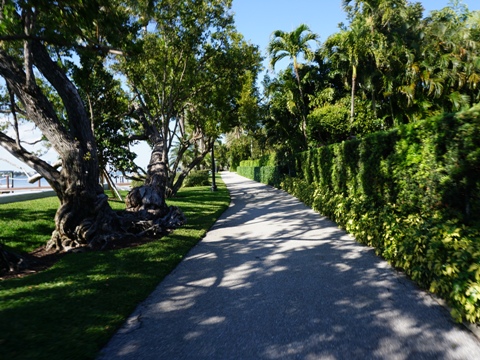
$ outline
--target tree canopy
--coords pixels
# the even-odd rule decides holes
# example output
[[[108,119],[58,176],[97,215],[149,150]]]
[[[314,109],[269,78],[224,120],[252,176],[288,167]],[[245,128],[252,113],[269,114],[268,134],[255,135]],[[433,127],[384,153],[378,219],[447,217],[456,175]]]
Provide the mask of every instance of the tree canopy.
[[[301,104],[304,104],[305,126],[309,147],[315,147],[414,121],[444,112],[454,112],[471,107],[480,101],[480,64],[478,60],[480,52],[480,16],[478,11],[472,12],[458,2],[424,16],[421,4],[400,0],[390,1],[380,0],[342,1],[348,20],[348,25],[341,24],[338,31],[330,36],[314,50],[316,56],[308,58],[314,61],[300,67],[294,59],[293,66],[267,80],[265,106],[269,113],[264,119],[265,134],[271,140],[264,143],[280,143],[299,144],[302,134],[295,131],[300,124],[296,118],[302,117]],[[275,64],[281,57],[296,56],[302,47],[286,47],[288,41],[299,44],[302,40],[315,38],[306,36],[308,29],[302,24],[290,34],[280,30],[274,32],[268,49],[271,64]],[[291,84],[296,78],[297,92]]]
[[[157,234],[184,221],[181,212],[166,205],[164,196],[177,190],[183,178],[193,166],[201,161],[218,136],[240,123],[242,109],[249,106],[245,98],[240,102],[241,94],[257,75],[261,61],[257,47],[245,42],[235,29],[230,11],[230,1],[216,0],[192,2],[161,1],[135,2],[94,0],[61,2],[54,5],[49,1],[23,1],[5,0],[0,5],[0,76],[3,80],[1,99],[3,112],[12,118],[14,137],[0,131],[0,144],[16,157],[30,166],[46,179],[58,195],[61,204],[55,219],[56,228],[48,247],[59,251],[80,246],[98,247],[119,237]],[[112,212],[99,182],[100,174],[107,164],[113,164],[117,169],[135,171],[131,164],[134,156],[129,150],[130,143],[140,140],[147,140],[153,148],[145,185],[127,198],[127,212],[123,214]],[[19,117],[34,124],[59,155],[59,164],[49,164],[36,154],[25,149],[18,121]],[[198,153],[182,174],[179,182],[174,183],[175,173],[185,151],[193,146],[198,147]],[[171,161],[171,150],[174,145],[179,149],[177,158]]]
[[[97,245],[126,233],[158,233],[162,228],[161,220],[174,215],[175,211],[166,205],[165,198],[175,194],[189,172],[203,162],[218,138],[225,134],[232,159],[275,151],[284,158],[295,152],[410,122],[443,112],[456,112],[480,101],[480,15],[457,3],[424,16],[422,5],[404,0],[358,0],[342,1],[350,22],[323,42],[303,24],[291,32],[274,30],[267,50],[272,67],[283,58],[291,59],[290,66],[272,77],[265,77],[263,97],[255,85],[262,61],[258,47],[247,42],[235,27],[230,0],[178,1],[120,1],[94,0],[58,2],[5,0],[0,5],[0,42],[1,112],[9,116],[11,129],[0,128],[0,145],[34,169],[49,182],[61,201],[50,246],[59,250],[77,246]],[[123,171],[137,171],[129,145],[141,140],[147,141],[152,149],[144,186],[132,191],[127,199],[128,212],[121,219],[108,206],[98,178],[108,163]],[[43,138],[59,154],[59,164],[49,164],[36,153],[26,150],[19,125],[20,121],[30,121],[41,131]]]

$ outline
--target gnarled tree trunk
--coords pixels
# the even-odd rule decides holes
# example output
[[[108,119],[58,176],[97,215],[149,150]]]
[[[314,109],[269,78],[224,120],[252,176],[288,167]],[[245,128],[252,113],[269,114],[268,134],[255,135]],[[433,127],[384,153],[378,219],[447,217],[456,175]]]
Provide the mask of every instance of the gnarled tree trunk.
[[[176,207],[166,205],[165,194],[168,172],[165,159],[163,143],[160,141],[156,141],[154,146],[148,167],[146,180],[144,185],[131,190],[126,199],[126,211],[140,217],[144,220],[136,223],[135,227],[141,227],[141,234],[158,234],[170,229],[180,226],[186,222],[186,219],[182,212]]]
[[[58,118],[52,105],[35,81],[29,81],[26,72],[16,60],[0,48],[0,75],[4,78],[23,106],[27,117],[34,122],[50,142],[61,158],[62,162],[62,170],[58,170],[27,151],[16,141],[0,132],[0,144],[15,156],[33,168],[46,179],[55,191],[60,201],[60,206],[55,217],[55,229],[47,245],[48,249],[61,251],[79,247],[99,248],[105,245],[109,240],[124,236],[142,236],[146,234],[160,233],[184,222],[184,218],[180,211],[166,206],[164,197],[165,189],[165,167],[154,151],[149,172],[149,179],[143,191],[142,205],[128,205],[128,214],[118,214],[111,209],[99,181],[99,165],[95,140],[88,115],[76,88],[63,71],[50,57],[44,45],[37,41],[32,41],[29,48],[36,67],[55,89],[62,100],[68,120],[68,126],[64,125]],[[139,198],[132,193],[130,199]],[[132,200],[126,204],[137,204]]]
[[[61,172],[62,178],[61,191],[57,193],[61,203],[55,217],[55,229],[50,240],[47,245],[47,249],[66,250],[73,248],[85,246],[92,248],[101,248],[109,241],[118,236],[121,228],[118,215],[112,210],[108,203],[108,199],[99,183],[98,164],[92,160],[78,159],[73,161],[66,162]],[[80,153],[76,156],[84,158]],[[76,153],[72,148],[72,154]]]
[[[102,239],[109,227],[105,221],[107,216],[109,223],[115,215],[106,202],[106,198],[99,184],[97,150],[89,119],[77,90],[65,74],[50,57],[44,45],[33,40],[30,46],[31,55],[37,68],[53,86],[62,99],[69,123],[67,129],[59,120],[53,106],[40,88],[33,79],[29,79],[26,72],[16,60],[0,48],[0,75],[4,78],[23,106],[27,117],[35,123],[52,145],[62,159],[62,171],[58,170],[27,151],[17,142],[1,133],[0,142],[8,151],[34,169],[45,178],[55,191],[60,200],[61,205],[55,217],[55,230],[51,240],[48,244],[49,249],[63,250],[79,246],[86,246],[98,242],[99,234]]]

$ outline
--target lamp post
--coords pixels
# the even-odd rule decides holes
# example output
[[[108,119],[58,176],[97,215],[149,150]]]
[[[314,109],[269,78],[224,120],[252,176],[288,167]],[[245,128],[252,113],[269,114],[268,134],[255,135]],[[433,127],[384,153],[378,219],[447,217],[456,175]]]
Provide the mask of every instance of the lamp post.
[[[217,191],[217,188],[215,180],[215,167],[214,150],[214,144],[213,142],[211,151],[212,165],[212,182],[211,191]]]

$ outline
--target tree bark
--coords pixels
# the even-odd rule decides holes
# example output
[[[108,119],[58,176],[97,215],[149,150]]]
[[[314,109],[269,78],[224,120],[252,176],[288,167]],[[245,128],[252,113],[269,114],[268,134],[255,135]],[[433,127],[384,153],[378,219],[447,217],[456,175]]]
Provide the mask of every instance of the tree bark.
[[[44,45],[39,42],[32,41],[30,49],[36,67],[56,90],[63,102],[68,121],[68,129],[60,122],[52,105],[35,82],[28,82],[26,73],[19,63],[0,48],[0,74],[6,81],[25,109],[27,117],[34,122],[50,142],[61,158],[62,166],[60,171],[24,149],[12,139],[0,132],[0,143],[12,154],[32,167],[43,176],[55,191],[60,201],[60,206],[55,217],[55,229],[47,246],[48,250],[64,251],[79,247],[102,248],[111,240],[124,236],[138,235],[142,236],[148,233],[158,233],[184,222],[184,218],[180,211],[166,206],[165,201],[165,165],[153,154],[146,189],[148,193],[142,206],[129,207],[129,214],[120,215],[113,211],[99,181],[99,166],[96,143],[87,111],[76,88],[66,75],[50,57]]]
[[[301,104],[301,128],[304,140],[305,146],[307,149],[308,147],[308,138],[306,130],[307,126],[307,111],[305,103],[305,100],[302,88],[300,76],[298,69],[298,67],[296,57],[294,57],[294,71],[299,91]]]
[[[167,178],[167,167],[162,155],[162,144],[157,143],[154,147],[147,170],[147,177],[144,185],[131,191],[127,197],[126,204],[127,211],[143,212],[162,216],[166,213],[167,207],[164,194]]]
[[[157,235],[176,227],[183,225],[187,221],[181,210],[176,207],[168,206],[165,201],[168,172],[163,150],[164,146],[163,141],[156,141],[151,156],[147,171],[147,176],[144,185],[131,190],[126,199],[126,211],[144,220],[135,224],[136,231],[140,230],[142,234],[148,234]]]

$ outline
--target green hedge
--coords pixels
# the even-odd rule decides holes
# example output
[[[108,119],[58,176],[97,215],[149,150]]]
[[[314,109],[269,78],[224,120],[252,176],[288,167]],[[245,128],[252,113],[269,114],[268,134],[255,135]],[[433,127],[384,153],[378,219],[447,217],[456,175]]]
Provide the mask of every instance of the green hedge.
[[[438,117],[415,123],[387,132],[373,133],[359,140],[353,140],[301,153],[292,161],[297,177],[291,177],[281,172],[273,157],[267,157],[257,160],[243,161],[237,170],[239,174],[263,183],[281,187],[321,213],[329,217],[355,236],[358,241],[374,247],[376,251],[394,266],[402,269],[420,285],[446,299],[452,308],[452,316],[458,321],[480,322],[480,105],[465,112]]]
[[[262,156],[261,158],[253,160],[246,160],[240,161],[240,166],[243,167],[274,167],[278,165],[277,153],[272,153]]]
[[[281,187],[321,213],[329,217],[355,236],[358,241],[375,247],[376,251],[394,266],[402,269],[419,284],[447,300],[452,309],[452,316],[458,321],[480,322],[480,105],[464,113],[446,115],[411,124],[389,132],[372,133],[361,140],[353,140],[299,154],[296,159],[298,178],[284,177]]]
[[[240,166],[237,167],[236,172],[240,175],[259,182],[270,185],[279,187],[281,182],[282,176],[280,169],[277,163],[277,155],[274,153],[263,156],[259,159],[253,160],[244,160],[240,162]]]
[[[259,182],[270,185],[274,186],[279,187],[281,182],[282,177],[278,167],[274,166],[251,167],[245,166],[238,166],[237,169],[237,173],[240,175]]]

